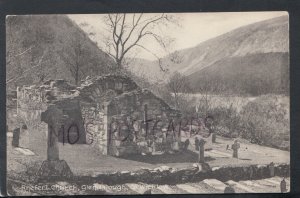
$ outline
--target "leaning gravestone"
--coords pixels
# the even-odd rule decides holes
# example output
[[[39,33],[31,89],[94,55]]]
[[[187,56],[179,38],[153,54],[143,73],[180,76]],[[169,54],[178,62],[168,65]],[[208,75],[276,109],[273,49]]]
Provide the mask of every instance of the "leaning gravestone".
[[[50,106],[46,111],[41,114],[41,120],[48,124],[48,131],[47,154],[47,159],[43,163],[37,174],[39,180],[51,181],[60,180],[63,178],[71,178],[73,175],[66,161],[59,159],[59,155],[58,138],[61,127],[64,123],[66,119],[65,115],[63,115],[62,111],[55,106]]]

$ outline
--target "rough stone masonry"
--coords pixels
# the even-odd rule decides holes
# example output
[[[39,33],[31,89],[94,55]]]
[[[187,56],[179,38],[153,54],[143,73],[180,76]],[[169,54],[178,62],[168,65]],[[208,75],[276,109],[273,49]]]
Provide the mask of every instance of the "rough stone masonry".
[[[87,78],[79,87],[69,84],[66,80],[50,80],[46,82],[41,86],[22,87],[17,89],[17,106],[18,118],[28,126],[30,139],[30,143],[33,147],[43,139],[47,141],[50,129],[55,128],[55,133],[53,138],[62,143],[77,144],[89,144],[94,147],[103,154],[116,155],[122,155],[140,152],[139,147],[142,143],[156,138],[169,127],[171,122],[176,122],[180,117],[180,113],[172,108],[164,101],[156,96],[150,91],[139,87],[133,80],[126,76],[122,75],[108,75],[91,78]],[[48,111],[55,106],[61,113],[56,115],[56,124],[49,124],[50,118],[41,120],[41,114]],[[40,127],[39,134],[33,134],[34,127]],[[172,139],[176,142],[177,136],[174,132]]]

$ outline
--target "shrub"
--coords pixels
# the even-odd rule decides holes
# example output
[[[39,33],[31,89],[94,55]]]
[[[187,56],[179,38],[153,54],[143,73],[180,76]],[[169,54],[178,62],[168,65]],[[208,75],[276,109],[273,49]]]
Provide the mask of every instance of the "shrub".
[[[276,95],[264,95],[248,102],[238,112],[237,108],[232,103],[226,106],[214,105],[208,107],[207,114],[214,116],[214,123],[217,133],[222,136],[234,138],[238,136],[248,140],[253,143],[282,149],[289,150],[290,129],[289,120],[289,103],[288,98]],[[205,107],[200,108],[200,112],[204,111]]]
[[[242,129],[241,134],[242,137],[249,139],[254,143],[280,148],[284,145],[284,149],[289,149],[284,142],[289,138],[289,101],[281,101],[280,96],[269,95],[265,95],[258,98],[244,106],[243,110],[240,113],[241,120],[240,124]]]
[[[216,127],[217,125],[217,133],[220,135],[227,137],[236,137],[239,135],[240,131],[240,118],[237,111],[236,110],[231,104],[229,107],[217,107],[213,109],[211,109],[209,114],[213,115],[215,122]]]

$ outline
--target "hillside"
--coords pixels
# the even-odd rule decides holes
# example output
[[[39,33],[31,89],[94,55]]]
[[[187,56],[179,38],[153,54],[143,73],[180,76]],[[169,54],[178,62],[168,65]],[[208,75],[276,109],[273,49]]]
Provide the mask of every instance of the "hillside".
[[[8,89],[14,89],[18,86],[34,84],[41,84],[49,79],[66,79],[73,83],[78,83],[87,76],[92,76],[110,72],[113,68],[114,63],[112,59],[98,48],[79,27],[66,16],[62,15],[30,15],[26,16],[9,16],[6,18],[7,36],[6,40],[7,46],[7,63],[6,76]]]
[[[247,78],[246,83],[251,84],[256,82],[269,80],[267,84],[276,84],[270,90],[283,91],[276,89],[280,87],[286,90],[288,89],[288,69],[289,61],[288,57],[289,47],[289,40],[288,16],[282,16],[241,27],[229,32],[201,43],[194,47],[178,51],[178,55],[182,61],[176,64],[171,62],[169,56],[163,58],[164,65],[169,65],[170,73],[177,71],[189,77],[192,85],[198,91],[202,88],[198,87],[202,77],[204,76],[208,79],[213,78],[217,78],[227,85],[235,86],[235,84],[243,83]],[[147,71],[151,68],[158,67],[154,62],[148,64],[148,68],[143,68],[139,70]],[[153,70],[151,75],[161,76],[161,72],[153,75]],[[144,61],[144,66],[148,63]],[[284,85],[277,85],[281,83]],[[252,87],[251,89],[256,89]]]
[[[187,49],[180,52],[183,57],[183,62],[180,64],[175,66],[175,68],[185,75],[189,75],[222,59],[233,57],[242,57],[251,54],[278,52],[288,52],[289,48],[288,33],[288,16],[284,16],[272,19],[244,26],[202,43],[193,48]]]
[[[237,57],[231,57],[217,61],[208,67],[203,68],[203,69],[188,76],[192,88],[196,91],[221,92],[231,94],[237,93],[242,94],[258,95],[272,93],[284,93],[288,92],[289,86],[289,69],[288,65],[289,61],[289,53],[272,52],[270,53],[260,53]]]

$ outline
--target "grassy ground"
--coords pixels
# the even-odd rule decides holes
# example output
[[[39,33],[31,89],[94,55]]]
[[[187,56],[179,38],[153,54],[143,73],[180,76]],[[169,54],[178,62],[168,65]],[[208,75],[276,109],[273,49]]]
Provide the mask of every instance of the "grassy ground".
[[[78,175],[92,175],[103,172],[110,172],[126,170],[130,171],[142,168],[155,168],[164,165],[176,168],[186,168],[197,162],[198,158],[198,154],[195,150],[193,144],[190,144],[188,151],[171,154],[166,154],[154,156],[146,156],[138,155],[125,158],[119,158],[98,154],[90,145],[64,145],[60,144],[60,159],[65,159],[73,172]],[[269,164],[270,162],[279,163],[290,163],[290,152],[271,148],[248,143],[245,141],[241,140],[239,154],[239,159],[231,158],[232,150],[226,150],[227,145],[231,146],[234,140],[217,137],[217,143],[211,144],[207,142],[206,147],[211,149],[205,152],[205,156],[207,161],[211,167],[229,165],[231,166],[245,164]],[[46,159],[46,156],[40,155],[27,156],[18,152],[9,145],[11,141],[8,137],[8,175],[13,175],[17,177],[18,173],[34,171],[39,167],[42,161]],[[191,139],[190,139],[191,143],[195,142]]]
[[[110,156],[97,154],[92,146],[86,145],[64,145],[60,144],[60,159],[64,159],[68,164],[75,175],[82,176],[95,176],[100,173],[106,172],[125,171],[123,170],[132,171],[144,168],[155,168],[163,165],[175,168],[186,168],[191,166],[198,160],[198,154],[194,149],[194,144],[190,145],[188,151],[171,154],[148,156],[138,155],[125,158],[118,158]],[[9,136],[7,151],[8,162],[7,166],[8,170],[8,186],[9,192],[13,195],[61,195],[84,194],[143,194],[146,190],[147,184],[133,183],[124,184],[126,190],[119,191],[117,186],[109,186],[104,184],[92,183],[83,183],[80,181],[73,181],[69,183],[65,181],[61,181],[54,183],[37,183],[41,186],[51,186],[55,185],[64,186],[75,186],[80,190],[46,190],[42,191],[34,190],[24,190],[23,186],[27,187],[35,184],[34,176],[42,163],[42,161],[46,159],[44,147],[40,155],[25,155],[20,153],[17,149],[10,146],[11,139]],[[218,166],[232,166],[244,164],[267,164],[271,162],[278,163],[289,163],[290,156],[289,152],[248,143],[244,140],[240,140],[241,147],[239,153],[239,159],[232,159],[232,150],[226,150],[227,145],[233,143],[234,140],[217,137],[217,143],[212,144],[207,142],[206,146],[205,157],[207,162],[213,167]],[[201,182],[172,185],[158,185],[152,191],[153,194],[170,194],[177,193],[181,194],[198,193],[223,193],[226,186],[232,183],[236,192],[240,193],[263,192],[280,192],[280,182],[282,178],[277,177],[275,178],[269,178],[256,181],[239,181],[241,182],[228,181],[224,183],[215,179],[207,179]],[[85,186],[96,187],[104,187],[99,190],[86,190]],[[190,142],[195,142],[191,138]],[[289,186],[289,178],[287,180]]]

